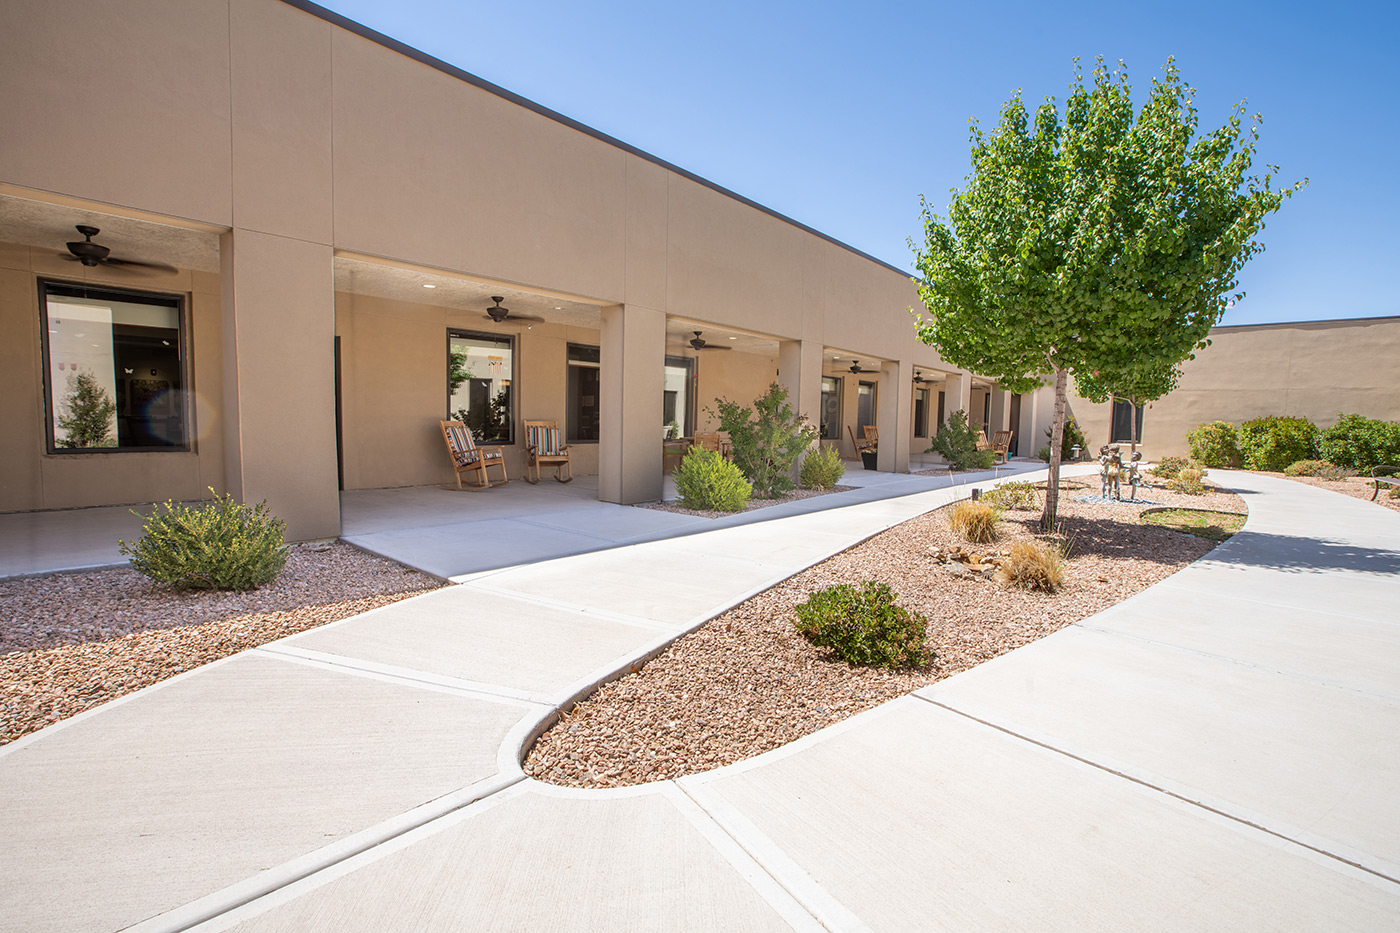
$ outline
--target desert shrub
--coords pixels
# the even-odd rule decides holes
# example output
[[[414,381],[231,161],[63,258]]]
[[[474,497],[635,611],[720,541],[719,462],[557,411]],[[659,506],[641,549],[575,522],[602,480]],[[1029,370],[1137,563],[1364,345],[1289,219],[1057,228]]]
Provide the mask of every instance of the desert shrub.
[[[705,450],[697,446],[691,448],[674,471],[673,476],[678,494],[686,507],[698,510],[732,512],[743,510],[751,495],[753,489],[738,467],[716,452]]]
[[[990,467],[995,461],[995,452],[990,450],[979,451],[976,446],[981,437],[981,428],[969,423],[966,411],[959,410],[952,413],[945,424],[941,425],[926,452],[939,453],[954,470],[983,469]]]
[[[954,507],[949,519],[950,529],[971,543],[990,543],[998,537],[998,523],[1001,517],[999,510],[980,501],[965,500]]]
[[[1238,443],[1238,429],[1231,422],[1216,421],[1199,425],[1187,433],[1186,437],[1189,446],[1191,458],[1209,467],[1231,467],[1239,464],[1241,459]]]
[[[1009,584],[1026,589],[1054,592],[1064,583],[1065,559],[1062,550],[1053,543],[1022,539],[1012,543],[1000,566]]]
[[[817,440],[819,429],[799,415],[786,403],[787,393],[778,383],[772,383],[764,395],[755,400],[752,408],[721,398],[716,399],[713,413],[730,439],[734,462],[752,484],[753,494],[765,498],[774,498],[794,487],[790,474],[793,466],[805,450]]]
[[[1190,495],[1201,495],[1207,491],[1203,481],[1207,471],[1195,465],[1182,468],[1178,473],[1176,478],[1166,483],[1169,489]]]
[[[1326,461],[1364,473],[1377,465],[1388,464],[1393,465],[1400,464],[1400,423],[1375,420],[1356,414],[1341,413],[1336,423],[1321,432],[1318,444],[1319,453]]]
[[[922,666],[932,659],[934,653],[927,647],[925,618],[896,605],[895,596],[887,585],[866,580],[858,588],[851,584],[836,585],[815,592],[795,608],[797,629],[815,645],[832,649],[840,658],[853,665],[907,668]]]
[[[1051,457],[1051,447],[1048,445],[1042,447],[1038,450],[1036,455],[1037,459],[1047,462],[1049,462]]]
[[[1238,445],[1245,467],[1251,470],[1280,471],[1296,461],[1316,458],[1319,431],[1308,419],[1286,416],[1268,416],[1243,423],[1238,430]]]
[[[1009,481],[996,486],[983,495],[980,501],[999,509],[1022,510],[1038,510],[1040,506],[1036,488],[1032,483],[1020,481]]]
[[[1285,468],[1283,472],[1288,476],[1312,476],[1330,480],[1339,480],[1355,475],[1355,471],[1337,465],[1326,460],[1310,460],[1297,461]]]
[[[804,460],[800,469],[800,480],[802,487],[810,489],[827,489],[835,485],[844,475],[845,467],[836,447],[819,447],[811,451]]]
[[[1193,465],[1189,459],[1179,457],[1168,456],[1163,458],[1151,469],[1151,473],[1169,480],[1176,478],[1182,469]]]
[[[285,523],[271,513],[265,501],[253,507],[237,503],[232,496],[216,496],[211,500],[191,507],[167,501],[145,518],[141,536],[135,543],[119,540],[119,552],[128,557],[133,568],[155,582],[179,590],[197,588],[239,590],[251,589],[274,580],[286,564]]]
[[[1082,452],[1088,449],[1087,438],[1075,419],[1067,418],[1064,424],[1062,437],[1061,460],[1068,460],[1072,454],[1072,447],[1079,446]],[[1046,429],[1045,434],[1047,440],[1046,455],[1040,459],[1049,460],[1050,443],[1053,439],[1053,424]]]

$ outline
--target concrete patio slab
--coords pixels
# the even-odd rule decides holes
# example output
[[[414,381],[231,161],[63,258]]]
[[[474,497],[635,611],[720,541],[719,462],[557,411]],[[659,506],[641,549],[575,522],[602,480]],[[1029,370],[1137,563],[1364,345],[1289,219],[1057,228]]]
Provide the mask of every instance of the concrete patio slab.
[[[1400,705],[1355,692],[1288,677],[1261,668],[1073,626],[950,679],[919,690],[916,694],[1033,741],[1070,752],[1280,833],[1400,879],[1400,796],[1394,793],[1395,763],[1400,760]]]
[[[907,697],[753,761],[678,782],[780,880],[796,891],[810,886],[829,895],[848,915],[827,920],[830,928],[977,930],[1143,930],[1382,929],[1400,912],[1400,888],[1290,843],[941,709]]]
[[[797,907],[740,853],[734,862],[724,856],[722,834],[703,832],[685,811],[695,808],[658,791],[632,796],[566,797],[511,788],[488,806],[479,805],[413,834],[412,838],[347,863],[334,877],[320,877],[228,916],[220,928],[246,933],[319,929],[359,933],[380,933],[385,930],[458,931],[463,929],[581,931],[614,930],[774,931],[792,929],[784,914],[803,924]]]
[[[658,638],[657,627],[635,625],[574,610],[555,608],[466,586],[454,586],[390,605],[362,615],[285,639],[277,644],[484,684],[493,684],[546,696],[556,694],[599,667]]]
[[[147,515],[151,506],[132,507],[112,507],[0,514],[0,578],[12,576],[124,564],[127,560],[119,551],[119,539],[134,540],[140,537],[144,518],[131,513],[133,508]]]
[[[444,578],[463,574],[514,566],[613,546],[613,541],[586,533],[564,531],[512,519],[488,519],[464,523],[424,526],[343,537],[352,544]]]
[[[658,510],[627,506],[609,506],[602,508],[573,508],[538,512],[520,520],[529,524],[586,534],[615,542],[624,541],[659,532],[670,533],[678,529],[703,528],[708,521],[700,517]]]
[[[0,926],[18,931],[122,929],[326,845],[496,772],[496,752],[509,729],[529,710],[518,704],[490,703],[453,693],[337,673],[250,652],[153,688],[0,750],[0,780],[5,803],[0,810]]]

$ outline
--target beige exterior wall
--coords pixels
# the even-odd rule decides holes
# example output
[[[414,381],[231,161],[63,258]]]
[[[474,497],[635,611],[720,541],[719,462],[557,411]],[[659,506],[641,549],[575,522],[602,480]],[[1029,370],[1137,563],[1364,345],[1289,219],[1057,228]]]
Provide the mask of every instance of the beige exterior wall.
[[[350,488],[444,482],[451,478],[435,425],[444,410],[445,328],[490,330],[479,310],[396,302],[332,290],[335,254],[348,253],[575,298],[599,308],[635,309],[772,338],[772,354],[699,353],[699,407],[721,394],[747,402],[778,375],[778,344],[796,344],[796,358],[815,360],[814,347],[839,347],[884,372],[879,422],[906,436],[913,365],[949,371],[934,351],[915,342],[907,309],[919,299],[908,277],[685,174],[277,0],[78,0],[64,5],[18,0],[0,7],[0,121],[14,130],[0,135],[0,192],[171,224],[223,231],[219,258],[205,272],[183,272],[169,284],[191,295],[193,370],[201,406],[195,452],[46,457],[36,445],[42,419],[33,255],[49,262],[62,243],[52,235],[2,249],[0,324],[5,340],[3,417],[15,430],[1,452],[0,509],[46,508],[197,496],[206,485],[269,502],[288,519],[293,538],[336,533],[332,336],[341,336],[345,482]],[[516,418],[564,418],[564,345],[570,340],[614,347],[615,394],[660,377],[654,327],[636,341],[547,322],[521,334]],[[600,471],[603,486],[625,500],[654,485],[643,473],[660,452],[630,453],[618,446],[648,435],[635,408],[596,444],[578,447],[578,472]],[[886,469],[907,462],[908,437],[896,437]],[[94,77],[120,93],[76,93]],[[848,379],[846,423],[855,423],[855,379]],[[524,469],[519,444],[509,460],[512,475]]]
[[[1400,422],[1400,317],[1383,318],[1243,326],[1217,327],[1210,332],[1212,343],[1184,365],[1180,386],[1168,396],[1151,404],[1143,418],[1143,448],[1146,459],[1188,454],[1185,434],[1199,424],[1220,419],[1236,424],[1267,415],[1303,416],[1323,428],[1335,422],[1339,412],[1356,413],[1383,420]],[[1071,407],[1094,449],[1109,441],[1111,406],[1071,397]]]

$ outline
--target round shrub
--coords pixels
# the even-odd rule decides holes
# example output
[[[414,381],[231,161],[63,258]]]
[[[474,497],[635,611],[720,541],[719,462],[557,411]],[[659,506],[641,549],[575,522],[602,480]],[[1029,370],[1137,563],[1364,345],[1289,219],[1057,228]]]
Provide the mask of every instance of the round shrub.
[[[851,665],[903,668],[919,667],[933,659],[933,653],[926,644],[926,619],[895,604],[895,596],[887,585],[866,580],[858,588],[851,584],[841,584],[817,591],[795,608],[797,630],[815,645],[832,649],[841,658]]]
[[[817,447],[807,454],[800,469],[800,481],[803,488],[820,490],[827,489],[837,484],[844,474],[845,466],[836,448],[832,447]]]
[[[141,536],[134,544],[120,540],[120,553],[129,557],[132,567],[155,582],[179,590],[196,588],[248,590],[274,580],[284,567],[288,556],[284,541],[285,523],[271,514],[265,501],[252,508],[237,502],[230,496],[216,496],[212,500],[191,507],[167,501],[145,519]]]
[[[1318,444],[1319,454],[1331,463],[1365,473],[1377,465],[1400,465],[1400,423],[1375,420],[1356,414],[1341,413],[1336,423],[1321,432]]]
[[[1238,430],[1231,422],[1217,421],[1199,425],[1186,434],[1191,458],[1209,467],[1230,467],[1240,463],[1241,457],[1238,442]]]
[[[684,506],[697,510],[731,512],[743,510],[752,493],[752,487],[737,466],[725,459],[717,452],[692,447],[675,470],[673,475],[678,494]]]
[[[950,529],[971,543],[990,543],[998,537],[997,525],[1000,520],[1000,511],[980,501],[966,500],[955,506],[949,518]]]
[[[1268,471],[1281,471],[1296,461],[1316,458],[1319,430],[1308,419],[1285,416],[1270,416],[1249,421],[1241,425],[1238,432],[1238,445],[1245,467],[1251,470]]]
[[[1032,483],[1021,481],[1007,481],[996,486],[983,495],[979,501],[995,508],[1025,511],[1032,511],[1040,509],[1039,497],[1036,488]]]
[[[1341,480],[1355,474],[1352,470],[1337,465],[1326,460],[1301,460],[1289,465],[1283,472],[1288,476],[1313,476],[1328,480]]]
[[[1168,456],[1163,458],[1149,471],[1155,475],[1169,480],[1176,478],[1182,469],[1192,465],[1190,460],[1180,457]]]

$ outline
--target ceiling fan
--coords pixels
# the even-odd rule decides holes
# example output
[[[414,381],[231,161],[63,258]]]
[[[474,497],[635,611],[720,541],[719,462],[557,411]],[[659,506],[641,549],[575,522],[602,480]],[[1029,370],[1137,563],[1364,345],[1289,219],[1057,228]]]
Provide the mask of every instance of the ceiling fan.
[[[913,383],[920,384],[933,381],[925,377],[923,374],[916,371],[913,379]]]
[[[870,370],[865,370],[860,367],[859,360],[853,360],[853,364],[849,367],[849,371],[854,374],[870,373],[876,371]]]
[[[501,302],[505,299],[501,296],[492,296],[492,300],[495,304],[486,310],[485,318],[499,324],[507,321],[532,322],[543,322],[544,318],[532,315],[520,314],[512,314],[508,308],[501,306]]]
[[[732,350],[730,346],[712,345],[703,339],[702,340],[701,331],[694,331],[694,336],[689,342],[690,347],[696,350]]]
[[[173,273],[177,271],[175,267],[164,263],[148,262],[112,257],[108,247],[92,242],[92,238],[101,232],[98,227],[79,223],[75,228],[86,239],[67,243],[68,255],[60,254],[60,257],[69,261],[77,261],[87,267],[107,266],[135,271],[140,269]]]

